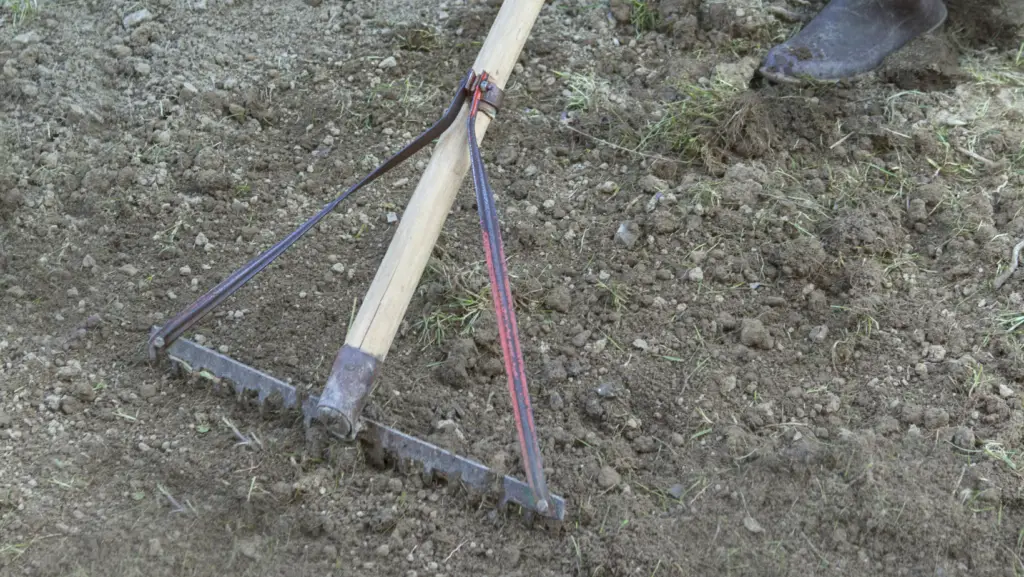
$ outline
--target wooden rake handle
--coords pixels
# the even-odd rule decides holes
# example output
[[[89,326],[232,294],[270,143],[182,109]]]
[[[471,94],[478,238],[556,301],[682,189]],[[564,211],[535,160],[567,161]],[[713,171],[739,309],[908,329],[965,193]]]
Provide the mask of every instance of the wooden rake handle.
[[[336,436],[353,440],[357,432],[355,425],[369,396],[379,365],[386,357],[408,308],[456,196],[469,170],[470,160],[466,139],[466,127],[470,107],[464,106],[454,123],[440,138],[407,206],[387,252],[348,332],[345,343],[337,355],[319,404],[318,419]],[[545,0],[505,0],[472,67],[477,75],[487,71],[490,81],[503,90],[543,5]],[[482,141],[491,120],[484,114],[476,122],[476,141]]]

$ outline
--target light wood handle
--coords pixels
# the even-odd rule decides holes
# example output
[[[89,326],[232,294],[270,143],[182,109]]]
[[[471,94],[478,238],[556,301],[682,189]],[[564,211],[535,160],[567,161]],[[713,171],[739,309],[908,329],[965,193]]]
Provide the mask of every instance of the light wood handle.
[[[346,344],[383,361],[389,350],[425,268],[443,225],[470,166],[467,138],[467,120],[469,107],[467,103],[453,125],[440,137],[429,162],[405,210],[394,237],[347,335]],[[488,72],[491,80],[503,90],[545,0],[505,0],[472,67],[476,73]],[[481,113],[476,120],[476,135],[478,142],[482,140],[490,123],[490,117]]]

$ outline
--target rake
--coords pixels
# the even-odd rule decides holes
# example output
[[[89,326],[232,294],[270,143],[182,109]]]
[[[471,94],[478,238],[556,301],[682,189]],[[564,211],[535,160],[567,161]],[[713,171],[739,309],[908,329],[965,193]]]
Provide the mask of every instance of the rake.
[[[534,422],[494,197],[478,145],[502,104],[505,84],[545,1],[541,0],[505,0],[472,67],[460,83],[453,100],[439,121],[271,248],[251,260],[166,323],[152,328],[148,343],[149,359],[168,358],[174,366],[187,372],[203,371],[231,384],[238,396],[255,393],[261,406],[272,396],[280,399],[284,408],[301,409],[305,428],[323,427],[331,436],[345,442],[364,441],[378,459],[389,456],[403,464],[416,463],[426,471],[459,482],[479,493],[499,492],[499,508],[511,503],[545,518],[564,521],[566,501],[548,490]],[[488,467],[361,415],[376,378],[405,314],[462,181],[471,169],[503,356],[526,481],[506,475],[500,476]],[[281,380],[183,337],[185,332],[266,267],[353,193],[415,154],[436,139],[437,144],[384,257],[337,354],[321,396],[307,395]]]

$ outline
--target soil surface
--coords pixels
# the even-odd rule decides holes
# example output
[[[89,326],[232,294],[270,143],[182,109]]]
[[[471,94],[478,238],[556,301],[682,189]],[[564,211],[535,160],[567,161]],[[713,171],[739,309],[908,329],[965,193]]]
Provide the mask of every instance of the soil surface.
[[[165,0],[44,2],[4,0],[0,31],[0,575],[376,575],[399,576],[1018,575],[1024,572],[1024,272],[998,283],[1024,233],[1024,70],[1021,2],[951,4],[948,23],[863,79],[810,87],[771,85],[753,74],[768,47],[794,33],[822,4],[739,0],[555,1],[546,4],[507,87],[505,107],[482,145],[502,217],[533,401],[550,486],[568,501],[568,522],[549,527],[412,472],[372,467],[357,448],[305,434],[299,414],[243,403],[201,379],[184,380],[144,356],[147,332],[287,233],[439,117],[488,32],[499,2]],[[522,478],[471,183],[467,178],[380,377],[368,414]],[[187,335],[317,394],[387,245],[429,154],[423,153],[352,199]]]

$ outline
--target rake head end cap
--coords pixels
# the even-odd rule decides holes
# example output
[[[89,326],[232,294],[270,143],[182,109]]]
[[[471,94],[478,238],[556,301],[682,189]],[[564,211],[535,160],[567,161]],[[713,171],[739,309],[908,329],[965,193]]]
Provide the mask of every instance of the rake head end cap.
[[[380,363],[374,356],[349,345],[345,345],[339,350],[323,392],[319,398],[316,412],[318,421],[322,423],[331,434],[341,439],[353,441],[358,433],[357,423],[373,387],[373,383]]]
[[[152,327],[150,337],[147,343],[147,351],[149,359],[152,363],[157,360],[159,350],[164,348],[166,344],[165,340],[159,333],[162,327],[155,326]]]
[[[547,514],[549,510],[549,505],[547,499],[541,499],[536,502],[536,507],[538,512],[543,515]]]
[[[317,421],[322,424],[331,435],[341,440],[350,441],[354,440],[356,436],[356,428],[343,413],[332,408],[320,405],[317,410],[316,417]]]

